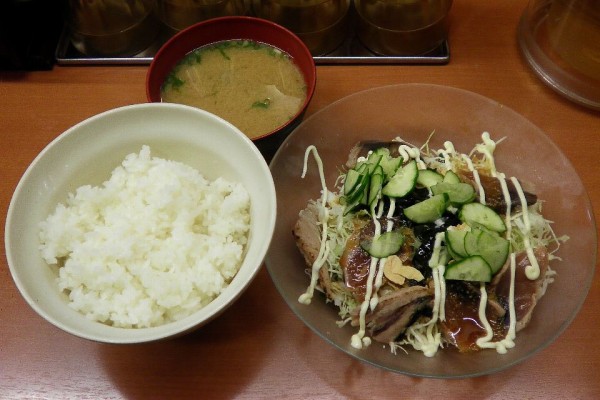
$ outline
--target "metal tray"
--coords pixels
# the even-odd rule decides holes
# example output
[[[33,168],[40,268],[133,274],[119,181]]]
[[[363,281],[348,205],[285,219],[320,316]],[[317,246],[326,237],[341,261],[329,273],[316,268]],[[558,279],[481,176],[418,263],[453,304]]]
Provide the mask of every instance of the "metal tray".
[[[344,43],[330,54],[314,57],[315,64],[447,64],[450,59],[450,53],[448,41],[444,42],[437,48],[426,54],[415,56],[384,56],[373,53],[363,46],[351,31]],[[62,34],[56,50],[56,60],[59,65],[149,65],[160,47],[169,37],[166,32],[159,32],[155,41],[149,48],[133,56],[121,57],[99,57],[87,56],[77,51],[71,43],[69,31],[65,29]]]

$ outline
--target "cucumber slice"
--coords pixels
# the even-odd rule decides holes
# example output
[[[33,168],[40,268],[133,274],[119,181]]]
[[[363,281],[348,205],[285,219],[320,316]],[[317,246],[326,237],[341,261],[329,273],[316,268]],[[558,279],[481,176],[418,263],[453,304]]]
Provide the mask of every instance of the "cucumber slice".
[[[443,176],[437,172],[433,170],[429,169],[418,170],[417,184],[424,187],[429,188],[443,181]]]
[[[358,171],[354,169],[350,169],[346,174],[346,176],[344,182],[344,195],[348,195],[352,193],[352,192],[360,182],[363,176]]]
[[[360,204],[365,206],[369,204],[368,202],[369,198],[369,191],[371,179],[371,176],[368,176],[365,187],[361,194],[359,201]]]
[[[464,257],[454,252],[450,246],[446,246],[447,252],[448,257],[449,255],[449,259],[458,261],[459,260],[463,258],[465,258]]]
[[[363,249],[373,257],[378,258],[384,258],[399,252],[404,242],[404,237],[402,233],[398,231],[389,231],[391,232],[386,232],[372,238],[363,240],[360,244]]]
[[[478,244],[478,240],[480,236],[483,232],[483,230],[477,228],[473,228],[467,232],[464,238],[464,249],[466,253],[466,256],[480,255]]]
[[[387,158],[383,158],[380,163],[381,166],[385,175],[385,176],[390,177],[394,175],[400,167],[402,165],[402,161],[403,161],[402,157],[389,157]]]
[[[363,175],[367,173],[368,171],[369,164],[365,161],[363,161],[356,165],[354,169],[356,169],[359,173]]]
[[[365,191],[369,186],[370,182],[369,175],[363,174],[359,176],[359,177],[357,182],[349,193],[345,195],[346,203],[352,203],[358,200],[359,202],[362,197]]]
[[[410,162],[399,168],[382,190],[382,194],[383,194],[389,197],[404,197],[413,190],[418,176],[418,168],[415,160],[411,160]]]
[[[443,178],[443,182],[452,183],[461,183],[461,181],[458,175],[452,171],[450,170],[448,171],[447,171]]]
[[[360,198],[359,198],[350,202],[347,201],[345,205],[344,214],[345,215],[346,215],[351,212],[360,205],[362,197]]]
[[[480,225],[492,231],[501,233],[506,230],[506,226],[503,220],[492,208],[477,202],[469,203],[462,206],[458,216],[460,220],[472,226]]]
[[[467,255],[463,257],[474,256],[480,256],[488,263],[493,275],[502,268],[508,257],[510,246],[509,241],[499,235],[498,233],[478,228],[472,228],[472,231],[467,231],[464,237],[464,250]],[[452,240],[457,243],[458,236]]]
[[[441,182],[431,187],[431,189],[433,194],[447,193],[449,197],[449,201],[454,204],[463,204],[471,202],[475,199],[476,193],[473,187],[469,184],[460,182],[456,183]]]
[[[344,194],[347,199],[351,200],[359,195],[364,189],[365,179],[368,179],[368,165],[364,162],[359,163],[352,169],[347,172],[346,177],[344,183]]]
[[[368,158],[369,161],[373,161],[377,159],[381,158],[385,159],[390,157],[390,152],[388,148],[384,147],[379,147],[371,152]]]
[[[367,201],[366,197],[368,193],[368,189],[370,185],[370,176],[367,174],[359,174],[358,181],[354,185],[353,189],[348,194],[344,195],[343,200],[345,207],[344,216],[351,212],[360,205],[366,205]]]
[[[404,209],[404,215],[413,222],[420,224],[433,222],[442,216],[448,204],[448,194],[442,193],[443,194],[435,195],[425,200]]]
[[[454,229],[452,230],[447,230],[445,233],[445,240],[451,254],[455,259],[460,258],[464,258],[468,256],[468,255],[465,249],[465,237],[468,232],[467,230],[458,230]]]
[[[499,271],[505,264],[509,254],[510,248],[510,242],[506,239],[493,232],[483,231],[483,229],[477,240],[477,246],[479,255],[484,258],[489,265],[493,274]]]
[[[384,176],[393,176],[402,163],[402,157],[391,157],[389,148],[382,147],[374,150],[369,156],[366,162],[372,165],[378,165],[383,168]]]
[[[492,278],[492,271],[490,267],[483,257],[475,255],[465,258],[459,261],[454,262],[448,265],[445,271],[444,276],[446,280],[457,280],[481,282],[490,282]]]
[[[369,174],[373,174],[375,170],[379,165],[384,157],[382,154],[374,153],[372,153],[367,160],[366,164],[367,166],[367,173]]]
[[[371,176],[369,188],[368,198],[367,202],[370,208],[373,209],[381,197],[381,193],[382,187],[384,180],[383,170],[381,166],[377,166],[372,176]]]

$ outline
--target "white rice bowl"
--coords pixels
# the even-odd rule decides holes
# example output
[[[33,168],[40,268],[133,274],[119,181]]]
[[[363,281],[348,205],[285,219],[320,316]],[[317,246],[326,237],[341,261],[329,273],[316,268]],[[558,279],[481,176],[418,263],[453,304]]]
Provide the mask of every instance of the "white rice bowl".
[[[149,103],[118,108],[95,116],[66,131],[46,147],[31,164],[18,184],[10,204],[5,229],[6,253],[12,276],[23,297],[38,314],[65,331],[84,338],[108,343],[132,343],[156,340],[185,333],[206,323],[221,313],[241,295],[259,271],[273,234],[276,206],[274,186],[268,166],[254,144],[234,126],[214,115],[191,107],[162,103]],[[202,196],[206,201],[193,201]]]

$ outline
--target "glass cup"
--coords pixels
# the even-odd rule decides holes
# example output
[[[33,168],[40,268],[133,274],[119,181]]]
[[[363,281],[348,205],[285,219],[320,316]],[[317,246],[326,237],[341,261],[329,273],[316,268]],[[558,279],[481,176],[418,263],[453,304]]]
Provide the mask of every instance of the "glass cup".
[[[181,30],[201,21],[218,17],[236,15],[242,15],[246,13],[246,6],[244,0],[157,0],[157,14],[159,19],[174,32]]]
[[[158,24],[154,15],[155,0],[69,0],[68,21],[71,33],[71,41],[75,48],[82,53],[91,56],[127,56],[136,54],[150,46],[156,37],[158,30]]]
[[[373,52],[382,55],[390,55],[407,56],[424,54],[435,49],[447,39],[449,20],[448,16],[453,0],[355,0],[355,6],[358,16],[357,35],[363,45]]]
[[[521,18],[517,34],[520,48],[525,58],[537,75],[549,86],[571,100],[594,109],[600,109],[600,0],[531,0]]]
[[[270,20],[283,26],[295,33],[306,45],[313,56],[323,55],[331,52],[341,45],[346,37],[348,31],[350,0],[252,0],[252,11],[258,17]]]

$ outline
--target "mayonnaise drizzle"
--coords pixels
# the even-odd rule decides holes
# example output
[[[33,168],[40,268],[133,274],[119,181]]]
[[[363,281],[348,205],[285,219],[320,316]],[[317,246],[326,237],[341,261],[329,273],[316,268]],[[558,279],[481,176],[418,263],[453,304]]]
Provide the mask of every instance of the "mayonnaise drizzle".
[[[489,132],[485,132],[481,135],[482,139],[482,143],[477,144],[475,147],[476,150],[484,155],[489,164],[491,176],[496,176],[497,173],[494,160],[493,154],[495,150],[496,146],[496,142],[491,139]]]
[[[436,328],[438,320],[445,321],[444,303],[445,305],[445,283],[444,276],[445,266],[441,264],[432,269],[432,275],[434,283],[434,304],[432,312],[432,316],[428,321],[411,325],[407,330],[406,337],[411,339],[410,343],[417,351],[422,351],[425,356],[432,357],[436,354],[438,349],[442,347],[441,334]],[[389,344],[393,347],[394,343]]]
[[[351,345],[358,350],[371,344],[370,338],[366,337],[366,314],[370,308],[373,309],[377,304],[377,292],[378,288],[374,288],[376,277],[379,271],[383,270],[383,263],[386,259],[379,259],[371,256],[364,301],[361,304],[359,315],[359,331],[352,336],[351,341]],[[376,215],[373,215],[373,222],[375,226],[374,236],[381,235],[381,226],[379,219],[383,213],[383,202],[379,202]]]
[[[359,316],[359,331],[353,335],[351,342],[352,346],[359,349],[364,346],[368,346],[371,342],[370,338],[365,337],[366,331],[366,314],[370,308],[372,312],[377,306],[379,301],[378,292],[383,282],[383,268],[387,258],[383,258],[379,259],[371,256],[371,261],[369,269],[369,274],[367,280],[365,298],[361,305]],[[381,233],[381,225],[379,221],[383,214],[384,208],[384,202],[380,201],[377,207],[377,211],[373,217],[373,221],[375,225],[375,237]],[[395,200],[390,198],[390,205],[386,215],[388,219],[386,224],[385,231],[388,232],[392,230],[394,222],[390,219],[393,215],[395,210]]]
[[[378,296],[378,292],[383,283],[383,272],[384,268],[383,267],[387,259],[388,258],[380,259],[377,272],[375,283],[375,290],[373,291],[373,295],[370,301],[370,307],[373,311],[377,305],[379,300]],[[395,211],[395,199],[390,198],[390,204],[387,215],[388,220],[386,226],[386,232],[390,232],[393,227],[393,222],[391,219]],[[383,205],[380,201],[380,212],[382,212]],[[380,216],[378,214],[378,219]]]
[[[440,255],[441,243],[444,237],[444,232],[436,233],[436,239],[434,245],[434,250],[432,256],[429,261],[429,265],[432,269],[432,276],[434,284],[434,303],[431,318],[425,322],[417,323],[409,326],[405,335],[408,340],[406,340],[400,344],[409,343],[418,351],[422,351],[425,356],[432,357],[436,354],[438,349],[442,347],[441,334],[436,328],[438,320],[445,321],[445,301],[446,291],[444,275],[445,267],[444,263],[440,262]],[[396,343],[389,343],[393,348]]]
[[[443,156],[444,160],[444,165],[447,171],[453,170],[452,169],[452,163],[450,158],[450,154],[452,154],[456,153],[456,151],[452,142],[448,141],[447,141],[445,142],[444,143],[444,150],[440,150],[439,153]]]
[[[515,258],[515,253],[510,253],[510,268],[511,280],[509,292],[509,328],[505,338],[497,342],[491,342],[493,335],[493,331],[486,316],[487,299],[488,299],[485,283],[481,282],[480,289],[481,295],[479,309],[479,318],[486,331],[486,335],[476,340],[476,344],[481,348],[495,348],[498,353],[505,354],[509,348],[513,348],[515,345],[514,340],[516,336],[516,315],[514,303],[514,290],[516,263]]]
[[[516,178],[512,177],[511,180],[517,190],[520,200],[524,225],[524,244],[530,265],[526,266],[525,273],[528,279],[533,280],[537,279],[540,275],[540,268],[532,248],[529,237],[531,227],[530,223],[527,202],[523,190],[519,182]]]
[[[432,269],[434,280],[435,290],[435,294],[433,314],[433,318],[437,319],[438,315],[440,320],[445,321],[445,295],[446,291],[444,275],[445,268],[445,264],[441,262],[440,257],[441,245],[445,236],[444,232],[437,232],[435,240],[433,254],[429,261],[429,265]]]
[[[329,252],[329,246],[327,240],[327,236],[329,212],[326,206],[328,190],[326,184],[323,169],[323,163],[314,145],[310,145],[306,150],[304,160],[304,165],[302,174],[302,178],[304,178],[307,171],[308,155],[312,152],[317,164],[322,188],[321,199],[321,211],[319,214],[320,224],[322,225],[321,232],[321,242],[318,256],[313,263],[311,270],[311,282],[305,293],[300,296],[298,300],[301,303],[307,305],[311,302],[317,282],[318,282],[319,272],[326,260]]]
[[[398,151],[400,155],[405,162],[411,159],[415,159],[420,170],[421,169],[426,169],[427,165],[422,161],[420,151],[420,149],[403,144],[399,146]]]
[[[371,344],[370,338],[365,336],[366,330],[366,322],[365,317],[370,305],[370,301],[373,289],[373,282],[377,265],[379,261],[379,259],[372,257],[369,269],[369,272],[366,289],[365,298],[361,305],[359,316],[359,331],[352,336],[351,341],[352,348],[360,349]],[[380,229],[377,229],[380,225],[376,222],[376,235],[380,233]]]
[[[468,155],[464,154],[460,155],[467,165],[468,169],[472,172],[473,176],[474,179],[478,189],[480,203],[485,204],[486,204],[485,193],[483,186],[481,184],[479,174],[477,170],[474,166],[472,161],[469,157]]]
[[[516,336],[516,314],[514,300],[516,264],[516,256],[514,252],[511,252],[509,257],[510,267],[510,279],[508,306],[509,306],[509,328],[505,338],[497,342],[492,342],[493,336],[493,330],[486,317],[487,299],[487,293],[485,284],[481,282],[480,289],[481,294],[479,308],[479,318],[486,331],[486,335],[478,339],[475,343],[481,348],[495,348],[498,353],[502,354],[506,353],[508,349],[514,347],[514,340]],[[491,175],[497,178],[501,186],[506,206],[505,220],[505,224],[507,228],[506,237],[510,240],[511,234],[511,207],[512,201],[506,181],[505,175],[497,172],[494,161],[493,153],[497,144],[489,138],[489,133],[485,132],[482,134],[483,143],[476,146],[477,151],[485,155],[489,165]],[[527,206],[523,191],[519,183],[513,176],[511,181],[517,189],[520,199],[522,207],[526,210]],[[530,249],[532,247],[526,243],[526,248]],[[526,234],[526,241],[529,243],[528,234]],[[525,225],[529,224],[528,217]],[[537,266],[537,261],[534,256],[535,263]]]

